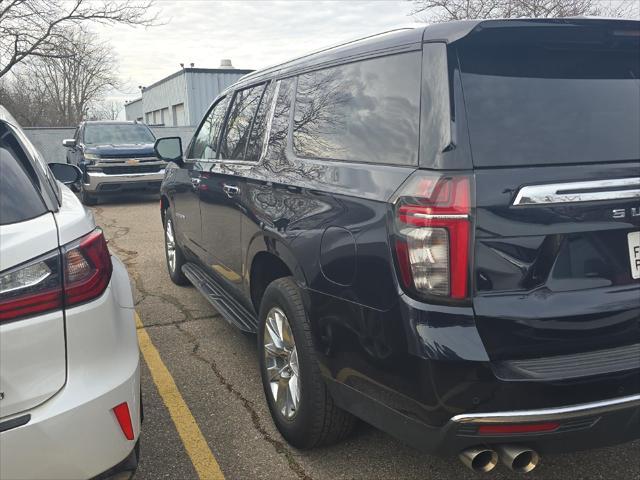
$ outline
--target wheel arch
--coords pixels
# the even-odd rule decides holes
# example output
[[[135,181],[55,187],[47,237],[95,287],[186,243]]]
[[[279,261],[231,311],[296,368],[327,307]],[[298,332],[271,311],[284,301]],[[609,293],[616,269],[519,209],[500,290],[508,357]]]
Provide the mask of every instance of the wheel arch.
[[[246,258],[247,271],[245,280],[250,297],[255,310],[259,311],[261,299],[267,286],[273,281],[279,278],[290,276],[302,287],[306,287],[307,282],[303,271],[293,252],[281,239],[264,235],[258,235],[250,242]]]

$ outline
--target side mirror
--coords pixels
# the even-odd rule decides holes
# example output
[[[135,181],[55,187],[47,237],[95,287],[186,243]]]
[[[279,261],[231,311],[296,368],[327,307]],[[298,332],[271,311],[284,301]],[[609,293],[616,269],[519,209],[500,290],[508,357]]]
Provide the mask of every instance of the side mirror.
[[[183,154],[181,138],[179,137],[164,137],[156,140],[154,147],[155,155],[162,160],[174,162],[180,165],[182,164],[182,158]]]
[[[74,148],[76,145],[76,140],[74,139],[65,139],[62,141],[62,145],[67,148]]]
[[[81,180],[83,174],[81,170],[77,166],[69,164],[63,163],[49,163],[48,165],[55,178],[62,183],[68,186],[73,186],[78,185]]]

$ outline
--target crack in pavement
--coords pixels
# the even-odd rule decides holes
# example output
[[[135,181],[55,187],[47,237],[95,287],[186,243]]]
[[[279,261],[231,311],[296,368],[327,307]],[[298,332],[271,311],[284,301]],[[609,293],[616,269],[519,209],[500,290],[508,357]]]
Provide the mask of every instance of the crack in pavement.
[[[194,345],[191,354],[194,358],[208,365],[221,384],[242,403],[244,407],[250,415],[254,428],[261,434],[263,439],[272,445],[277,453],[283,455],[287,461],[289,468],[302,480],[312,480],[312,477],[305,471],[303,466],[299,463],[284,442],[273,437],[262,423],[253,402],[245,397],[233,384],[226,379],[214,360],[210,360],[206,358],[199,353],[200,344],[197,338],[191,333],[183,329],[181,324],[177,324],[176,328],[188,337],[190,343]]]
[[[213,315],[195,316],[190,309],[174,296],[164,293],[153,293],[147,290],[141,276],[135,267],[136,263],[137,251],[125,249],[118,244],[118,240],[130,233],[130,228],[118,225],[117,219],[105,217],[103,207],[94,207],[95,216],[101,219],[101,224],[110,229],[109,247],[113,249],[127,268],[140,297],[135,303],[135,307],[148,298],[156,298],[173,306],[184,316],[183,320],[168,323],[144,324],[143,328],[167,326],[172,326],[188,338],[189,343],[193,345],[191,356],[195,359],[209,366],[220,384],[238,400],[249,414],[254,428],[262,437],[265,441],[271,444],[277,454],[283,455],[287,462],[288,467],[302,480],[313,480],[297,460],[284,441],[278,440],[271,435],[261,421],[253,402],[246,398],[223,374],[214,360],[207,359],[199,353],[200,345],[197,337],[183,328],[183,324],[209,318],[221,318],[219,312]]]

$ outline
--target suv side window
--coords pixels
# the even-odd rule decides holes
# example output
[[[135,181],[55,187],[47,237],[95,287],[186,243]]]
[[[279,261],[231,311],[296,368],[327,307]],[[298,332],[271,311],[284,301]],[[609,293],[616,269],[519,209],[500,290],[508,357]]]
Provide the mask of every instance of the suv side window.
[[[33,183],[31,176],[25,170],[24,166],[29,164],[29,159],[20,146],[14,135],[8,130],[6,126],[0,123],[0,173],[0,206],[0,225],[4,225],[28,220],[46,213],[47,209]],[[33,171],[31,175],[36,175]]]
[[[225,159],[236,159],[243,160],[245,152],[249,139],[252,124],[267,84],[256,85],[236,92],[229,113],[226,128],[221,147],[221,157]]]
[[[196,134],[188,158],[203,159],[216,159],[218,151],[218,143],[219,135],[224,119],[229,101],[228,96],[219,100],[212,108]]]
[[[410,52],[356,62],[309,73],[299,76],[296,98],[293,137],[294,150],[297,155],[304,157],[401,165],[417,165],[418,160],[421,68],[421,52]]]

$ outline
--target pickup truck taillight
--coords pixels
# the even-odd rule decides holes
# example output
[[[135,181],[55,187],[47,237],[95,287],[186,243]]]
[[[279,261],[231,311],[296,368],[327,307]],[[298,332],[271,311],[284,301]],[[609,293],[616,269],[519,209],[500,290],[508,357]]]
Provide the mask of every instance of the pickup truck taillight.
[[[445,175],[439,176],[417,172],[408,180],[394,196],[394,243],[397,266],[401,283],[405,289],[420,296],[432,296],[459,300],[467,298],[468,294],[469,251],[470,245],[471,182],[468,176]]]
[[[0,274],[0,322],[22,318],[80,304],[100,296],[109,284],[112,272],[112,265],[110,255],[102,231],[97,229],[87,235],[57,250],[44,255]]]

